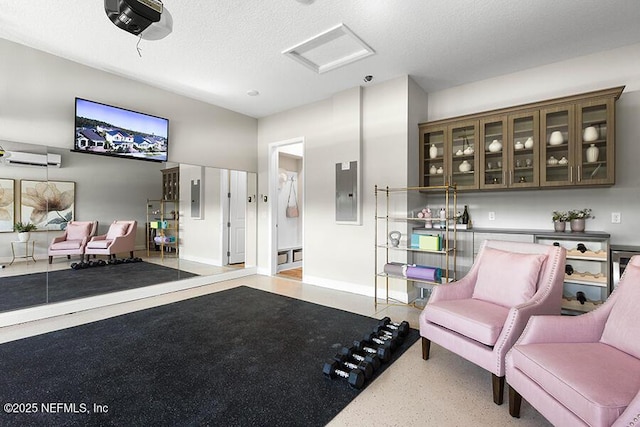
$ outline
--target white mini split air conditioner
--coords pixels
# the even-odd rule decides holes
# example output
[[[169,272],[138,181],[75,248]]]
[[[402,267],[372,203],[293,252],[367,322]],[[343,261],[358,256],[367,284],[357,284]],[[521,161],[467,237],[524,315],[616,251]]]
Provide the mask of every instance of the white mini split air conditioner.
[[[10,151],[8,156],[5,156],[3,160],[6,165],[15,166],[40,167],[61,167],[61,155],[49,153],[45,154]]]

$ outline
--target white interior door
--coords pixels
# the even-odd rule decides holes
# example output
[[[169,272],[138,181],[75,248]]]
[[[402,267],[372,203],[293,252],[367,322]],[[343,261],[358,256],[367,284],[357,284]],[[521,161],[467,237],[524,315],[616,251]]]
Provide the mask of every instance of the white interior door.
[[[247,179],[246,172],[242,171],[231,170],[229,176],[229,220],[228,224],[229,228],[228,236],[229,240],[228,251],[228,264],[233,264],[245,262],[245,240],[247,189]]]

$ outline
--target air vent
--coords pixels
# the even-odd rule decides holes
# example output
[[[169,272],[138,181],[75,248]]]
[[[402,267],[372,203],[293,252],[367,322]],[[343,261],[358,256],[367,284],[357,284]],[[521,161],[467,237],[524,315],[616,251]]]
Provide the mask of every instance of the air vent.
[[[323,73],[362,59],[375,54],[375,51],[354,33],[345,24],[341,24],[310,39],[288,49],[281,53],[299,62],[317,73]]]

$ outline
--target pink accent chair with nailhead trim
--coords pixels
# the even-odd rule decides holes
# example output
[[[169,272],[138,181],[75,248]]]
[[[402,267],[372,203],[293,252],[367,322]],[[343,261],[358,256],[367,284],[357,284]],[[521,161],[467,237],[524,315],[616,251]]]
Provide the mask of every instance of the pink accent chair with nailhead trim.
[[[419,317],[423,359],[428,360],[432,341],[492,373],[493,401],[499,405],[503,403],[505,372],[505,357],[524,329],[531,315],[560,314],[566,253],[563,247],[530,243],[486,240],[482,245],[472,267],[466,276],[455,282],[434,287],[426,306]]]
[[[48,262],[52,265],[53,257],[66,255],[69,260],[71,255],[78,255],[82,258],[84,255],[86,245],[90,238],[95,235],[98,227],[98,221],[70,221],[67,225],[63,235],[53,238],[51,243],[48,248]]]
[[[111,258],[116,256],[117,253],[128,252],[132,259],[134,255],[135,243],[137,228],[137,221],[126,221],[116,220],[110,226],[106,234],[95,236],[88,242],[85,252],[87,255],[87,259],[92,255],[107,255]]]
[[[533,316],[522,335],[507,356],[506,377],[509,388],[509,410],[512,416],[519,417],[522,397],[555,426],[606,426],[623,427],[640,426],[640,256],[633,256],[630,261],[616,289],[600,307],[588,313],[577,316]]]

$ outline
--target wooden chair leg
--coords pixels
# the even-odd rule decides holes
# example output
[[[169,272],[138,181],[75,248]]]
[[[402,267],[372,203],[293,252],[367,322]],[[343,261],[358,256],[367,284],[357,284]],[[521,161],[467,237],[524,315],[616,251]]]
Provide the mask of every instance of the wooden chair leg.
[[[503,402],[504,388],[505,378],[504,376],[500,377],[494,374],[492,374],[493,398],[495,404],[500,406]]]
[[[422,356],[423,360],[427,360],[429,359],[430,347],[431,341],[423,337],[422,338]]]
[[[520,394],[516,390],[509,386],[509,412],[511,416],[516,418],[520,418],[520,413],[522,398]]]
[[[48,263],[51,264],[52,264],[52,258],[54,257],[50,256],[48,258]]]

